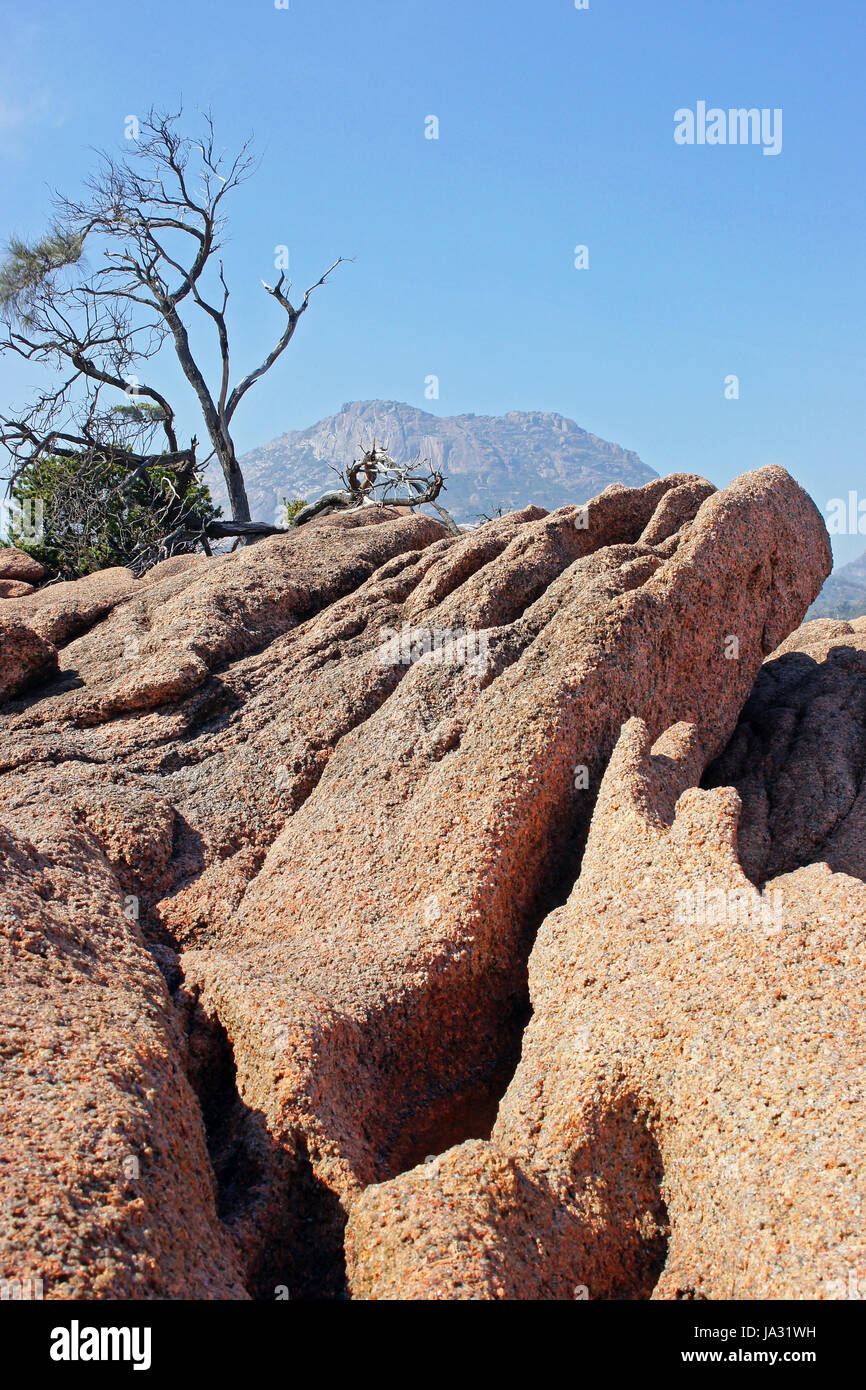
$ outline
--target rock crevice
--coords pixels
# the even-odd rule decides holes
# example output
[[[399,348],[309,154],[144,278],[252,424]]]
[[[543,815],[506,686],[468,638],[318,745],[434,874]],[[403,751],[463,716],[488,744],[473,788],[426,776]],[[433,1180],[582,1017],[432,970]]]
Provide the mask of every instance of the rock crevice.
[[[594,1297],[640,1297],[681,1288],[713,1297],[721,1287],[685,1213],[696,1189],[669,1134],[678,1105],[712,1154],[713,1123],[645,1022],[642,990],[620,965],[640,941],[646,980],[666,981],[683,1047],[700,971],[722,969],[700,936],[689,976],[665,916],[685,859],[680,837],[699,836],[698,865],[742,884],[729,791],[694,791],[703,771],[746,785],[763,731],[762,662],[800,622],[829,568],[829,543],[817,509],[781,468],[749,473],[721,492],[690,474],[608,489],[584,508],[523,509],[457,538],[426,517],[368,508],[219,559],[161,566],[75,628],[87,595],[5,599],[1,614],[3,707],[0,826],[62,822],[112,902],[92,925],[100,951],[133,912],[136,969],[149,971],[163,1067],[188,1070],[180,1090],[150,1085],[141,1124],[177,1126],[184,1143],[165,1152],[166,1221],[190,1171],[200,1175],[195,1237],[147,1261],[132,1236],[129,1256],[112,1244],[101,1283],[75,1262],[76,1219],[58,1219],[57,1244],[83,1297],[129,1286],[145,1265],[144,1296],[164,1296],[186,1277],[207,1296],[341,1296],[344,1221],[353,1291],[362,1296],[570,1297],[579,1283]],[[771,846],[784,838],[779,808],[781,771],[747,802],[755,869],[777,869]],[[123,1013],[114,1023],[124,1062],[97,1101],[94,1124],[107,1133],[125,1113],[125,1082],[143,1066],[138,1036]],[[599,1042],[579,1093],[550,1059],[597,998]],[[862,762],[852,731],[848,783],[821,803],[850,865]],[[436,1192],[472,1217],[456,1258]],[[77,1148],[58,1181],[91,1192],[93,1158]],[[111,1010],[103,977],[80,986],[73,1008]],[[810,861],[804,871],[835,913],[839,878]],[[43,999],[66,996],[60,955],[45,978]],[[19,1035],[12,1050],[39,1077],[41,1064]],[[116,1221],[130,1223],[134,1198],[120,1193]],[[851,731],[859,718],[858,694],[846,686]],[[754,714],[733,733],[756,679]],[[698,1195],[708,1210],[720,1199],[711,1184]],[[655,906],[633,895],[651,880]],[[740,981],[744,1017],[756,995]],[[704,1011],[725,1014],[718,989]],[[24,1204],[21,1227],[40,1248]],[[539,1284],[538,1241],[549,1254]]]

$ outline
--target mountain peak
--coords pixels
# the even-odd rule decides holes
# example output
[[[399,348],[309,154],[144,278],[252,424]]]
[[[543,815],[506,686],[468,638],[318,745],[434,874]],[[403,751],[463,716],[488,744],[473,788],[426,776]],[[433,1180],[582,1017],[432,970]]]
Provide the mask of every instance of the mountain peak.
[[[615,481],[635,487],[657,476],[635,453],[589,433],[572,420],[556,412],[511,410],[500,416],[472,415],[438,416],[405,402],[389,400],[345,401],[339,412],[305,429],[291,431],[244,455],[241,461],[254,515],[266,519],[274,515],[283,497],[313,497],[335,484],[332,468],[342,469],[376,438],[400,462],[422,455],[446,476],[446,504],[457,520],[465,524],[497,509],[512,510],[531,503],[549,508],[584,502]]]

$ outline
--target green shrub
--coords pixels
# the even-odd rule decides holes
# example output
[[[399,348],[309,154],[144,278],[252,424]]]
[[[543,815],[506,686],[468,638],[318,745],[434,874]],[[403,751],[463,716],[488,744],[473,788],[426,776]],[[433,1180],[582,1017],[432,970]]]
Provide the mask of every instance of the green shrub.
[[[11,488],[11,495],[21,512],[10,528],[10,541],[57,574],[70,579],[115,565],[128,566],[141,575],[166,554],[188,553],[198,548],[196,538],[186,535],[167,543],[184,513],[197,512],[205,522],[220,516],[220,509],[214,505],[208,487],[193,476],[179,496],[176,490],[177,476],[172,470],[154,466],[123,491],[119,487],[131,471],[125,463],[99,456],[45,457],[27,467]],[[42,532],[34,534],[26,523],[42,502]]]
[[[284,497],[282,500],[282,515],[280,524],[288,525],[292,524],[295,518],[302,509],[308,504],[306,499],[293,499],[290,501]]]

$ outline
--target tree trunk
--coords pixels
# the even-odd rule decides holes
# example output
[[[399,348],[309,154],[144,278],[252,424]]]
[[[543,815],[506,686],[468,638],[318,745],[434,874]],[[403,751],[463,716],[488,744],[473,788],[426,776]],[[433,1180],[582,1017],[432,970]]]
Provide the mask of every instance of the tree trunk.
[[[159,306],[173,336],[176,354],[185,375],[195,391],[200,403],[208,432],[223,471],[234,521],[247,522],[252,519],[242,473],[235,456],[233,443],[225,419],[215,404],[200,370],[191,353],[187,331],[173,301],[163,299]]]
[[[241,470],[234,457],[233,448],[228,453],[224,447],[217,446],[217,452],[225,480],[232,512],[233,521],[242,522],[249,522],[251,518],[249,503]]]
[[[428,499],[426,504],[433,507],[440,516],[446,526],[452,534],[459,537],[463,534],[455,521],[448,511],[434,499]],[[415,493],[419,495],[423,491],[417,483],[409,483]]]
[[[230,537],[237,537],[243,543],[249,543],[267,536],[286,534],[285,529],[266,523],[248,521],[244,522],[234,521],[230,522],[210,521],[205,525],[205,535],[211,539],[220,539]]]

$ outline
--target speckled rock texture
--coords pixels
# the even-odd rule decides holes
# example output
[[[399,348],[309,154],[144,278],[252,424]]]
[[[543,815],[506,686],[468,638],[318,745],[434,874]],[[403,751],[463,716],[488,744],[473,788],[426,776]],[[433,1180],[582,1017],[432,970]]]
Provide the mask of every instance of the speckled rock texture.
[[[866,880],[866,617],[850,622],[821,619],[806,624],[784,641],[762,669],[729,746],[705,776],[705,786],[735,785],[743,801],[738,840],[741,862],[747,875],[757,882],[809,863],[823,862],[831,868]]]
[[[24,597],[28,596],[34,592],[34,585],[23,581],[11,579],[0,579],[0,599],[4,599]]]
[[[198,567],[172,565],[137,586],[127,571],[109,571],[74,584],[54,586],[19,604],[13,625],[0,618],[0,663],[8,687],[29,658],[31,670],[55,668],[54,684],[34,688],[0,716],[0,920],[4,957],[2,1026],[4,1140],[0,1179],[0,1277],[10,1285],[38,1279],[48,1298],[245,1298],[263,1263],[247,1232],[257,1212],[254,1173],[274,1171],[273,1146],[245,1116],[244,1200],[236,1223],[227,1218],[214,1176],[214,1155],[238,1139],[230,1098],[206,1137],[201,1108],[226,1099],[219,1040],[186,1037],[187,1011],[173,1006],[164,975],[177,974],[177,956],[142,936],[148,901],[170,872],[178,815],[169,786],[165,737],[169,703],[184,686],[192,657],[200,680],[226,651],[250,651],[360,582],[385,560],[442,536],[440,524],[414,517],[395,523],[383,512],[335,532],[329,555],[313,530],[202,565],[195,595],[183,593]],[[108,708],[141,702],[140,687],[128,675],[144,666],[154,705],[160,688],[164,708],[137,726],[127,719],[109,723]],[[239,1183],[238,1164],[229,1153],[230,1183]],[[186,1073],[199,1085],[200,1106]],[[146,634],[161,624],[162,639]]]
[[[525,947],[554,886],[573,879],[586,814],[623,720],[636,710],[659,732],[675,717],[698,720],[705,757],[722,748],[765,656],[799,619],[828,558],[812,505],[780,470],[766,470],[712,496],[698,479],[602,494],[583,532],[568,512],[522,523],[501,554],[463,580],[465,556],[502,534],[487,529],[443,553],[396,617],[486,630],[486,660],[453,668],[432,653],[411,667],[387,700],[340,740],[312,793],[285,823],[217,945],[201,942],[183,953],[186,978],[232,1038],[241,1089],[280,1137],[302,1131],[319,1175],[346,1200],[418,1151],[439,1107],[496,1074],[507,1025],[523,1004]],[[636,540],[608,543],[580,558],[576,546],[611,536],[613,520]],[[795,535],[812,534],[812,563],[795,560]],[[738,634],[739,658],[726,658],[726,639]],[[575,788],[579,768],[585,768],[589,795]],[[691,492],[691,522],[680,501]],[[658,541],[638,539],[647,525]]]
[[[851,623],[812,622],[784,642],[766,663],[731,742],[708,776],[715,789],[696,787],[704,759],[696,726],[678,723],[653,741],[644,721],[626,723],[602,784],[578,881],[568,901],[544,921],[529,960],[533,1018],[489,1142],[468,1142],[365,1193],[352,1210],[346,1244],[353,1295],[377,1299],[845,1298],[866,1286],[866,1121],[862,992],[866,954],[866,865],[863,858],[862,784],[866,750],[866,711],[863,706],[866,619]],[[761,872],[747,879],[740,861],[748,855]]]
[[[166,563],[138,582],[121,570],[1,605],[0,822],[13,837],[55,824],[94,854],[113,896],[90,929],[101,938],[105,913],[146,974],[160,1034],[146,1065],[185,1071],[197,1096],[139,1079],[138,1036],[104,993],[120,1058],[102,1076],[92,1132],[124,1127],[128,1092],[143,1087],[142,1124],[164,1137],[182,1107],[189,1136],[176,1152],[161,1138],[159,1209],[175,1227],[174,1248],[149,1219],[122,1256],[112,1246],[98,1286],[89,1261],[74,1256],[80,1229],[100,1220],[95,1197],[57,1217],[56,1248],[70,1269],[45,1280],[51,1297],[73,1286],[90,1298],[142,1272],[147,1296],[174,1296],[180,1278],[215,1296],[340,1293],[344,1215],[360,1200],[357,1218],[390,1187],[366,1189],[447,1148],[460,1191],[465,1138],[488,1175],[475,1191],[479,1232],[506,1201],[530,1234],[549,1220],[584,1243],[584,1213],[565,1210],[516,1154],[484,1142],[517,1057],[527,1014],[526,962],[538,923],[545,922],[574,885],[599,786],[625,720],[637,715],[652,740],[681,720],[691,725],[688,766],[692,780],[724,751],[765,658],[798,625],[830,567],[829,543],[818,510],[781,468],[748,473],[720,493],[698,477],[677,474],[632,490],[615,485],[583,508],[524,509],[458,538],[424,515],[365,507],[219,558]],[[596,1266],[625,1297],[654,1289],[667,1219],[659,1204],[659,1159],[625,1102],[613,1121],[633,1146],[608,1212],[635,1258],[596,1249]],[[67,1162],[46,1196],[92,1189],[92,1153],[66,1145]],[[385,1297],[361,1223],[351,1233],[357,1292]],[[40,1252],[38,1211],[24,1204],[3,1275],[18,1268],[23,1245]],[[536,1259],[515,1249],[509,1280],[527,1296],[563,1296],[532,1293]],[[67,987],[61,950],[41,985],[50,1010]],[[38,1104],[75,1110],[72,1072]],[[185,1173],[201,1172],[192,1232],[187,1232]],[[118,1199],[117,1229],[135,1231],[129,1192]],[[50,913],[66,931],[72,909],[49,896]],[[11,1141],[10,1173],[29,1163],[25,1146]],[[416,1297],[409,1265],[390,1291]],[[81,998],[109,987],[102,978],[79,982]],[[605,1296],[602,1274],[592,1274],[590,1296]],[[636,1185],[643,1218],[630,1235]],[[76,1042],[73,1067],[90,1056]]]
[[[0,949],[3,968],[2,1052],[3,1062],[2,1236],[0,1278],[11,1281],[39,1281],[46,1296],[57,1298],[243,1298],[245,1293],[234,1248],[216,1215],[214,1186],[195,1098],[181,1063],[162,976],[144,944],[132,911],[94,835],[62,813],[42,807],[5,813],[0,824]]]
[[[131,571],[121,567],[100,571],[80,579],[46,586],[25,597],[8,599],[0,607],[0,701],[24,691],[34,681],[48,678],[58,670],[58,651],[80,633],[92,626],[132,593],[135,581]]]
[[[0,546],[0,581],[19,581],[34,585],[38,584],[48,576],[44,566],[23,551],[11,546]]]

